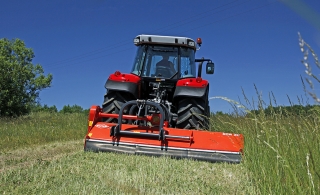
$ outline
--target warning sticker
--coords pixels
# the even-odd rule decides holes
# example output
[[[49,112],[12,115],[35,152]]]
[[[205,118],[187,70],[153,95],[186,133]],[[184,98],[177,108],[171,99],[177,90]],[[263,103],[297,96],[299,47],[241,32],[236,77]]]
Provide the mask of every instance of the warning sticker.
[[[111,127],[105,124],[98,124],[96,125],[95,126],[95,127],[100,128],[109,128]]]

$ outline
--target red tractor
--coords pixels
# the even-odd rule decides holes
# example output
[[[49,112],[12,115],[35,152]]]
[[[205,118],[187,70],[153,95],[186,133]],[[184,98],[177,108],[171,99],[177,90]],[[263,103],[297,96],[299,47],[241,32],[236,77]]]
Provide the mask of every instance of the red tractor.
[[[200,160],[215,161],[240,162],[243,148],[243,136],[239,134],[203,131],[209,129],[210,109],[208,100],[209,84],[207,80],[202,79],[202,64],[206,61],[206,74],[214,74],[214,63],[209,59],[195,59],[195,53],[202,43],[200,37],[195,41],[186,37],[147,35],[140,35],[134,38],[134,43],[138,48],[131,73],[127,74],[117,71],[110,75],[105,85],[107,90],[102,107],[96,106],[91,107],[89,117],[89,125],[85,143],[85,150],[155,155],[167,155],[180,158],[191,158]],[[195,68],[198,62],[198,69]]]
[[[206,61],[206,74],[214,74],[214,65],[210,59],[195,59],[196,43],[192,39],[184,37],[161,36],[149,35],[139,35],[134,39],[134,43],[138,48],[131,74],[123,74],[117,71],[110,76],[105,85],[107,91],[103,105],[103,112],[108,113],[119,113],[121,106],[125,103],[131,100],[141,99],[159,103],[164,108],[166,116],[166,120],[169,121],[169,127],[175,127],[183,129],[208,129],[209,125],[210,109],[208,100],[209,88],[209,83],[201,78],[202,67],[202,63]],[[109,118],[105,122],[117,122],[117,119]],[[196,72],[196,62],[200,62],[197,73]],[[201,39],[198,39],[196,44],[201,45]],[[135,109],[131,108],[131,111],[137,112],[138,107]],[[125,114],[129,114],[130,110],[126,110]],[[154,110],[146,110],[149,112]]]

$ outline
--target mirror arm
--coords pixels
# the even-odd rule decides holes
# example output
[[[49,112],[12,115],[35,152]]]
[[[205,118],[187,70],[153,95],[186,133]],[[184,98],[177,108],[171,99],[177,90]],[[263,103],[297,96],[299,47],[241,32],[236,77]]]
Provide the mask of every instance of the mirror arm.
[[[203,59],[205,58],[202,58],[202,62],[201,60],[198,66],[198,77],[201,77],[202,69]]]

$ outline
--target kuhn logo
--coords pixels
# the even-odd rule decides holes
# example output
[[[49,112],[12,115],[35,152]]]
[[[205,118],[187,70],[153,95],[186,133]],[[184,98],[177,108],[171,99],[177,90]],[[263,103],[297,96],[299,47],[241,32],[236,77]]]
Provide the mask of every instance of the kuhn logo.
[[[96,125],[95,126],[95,127],[100,128],[110,128],[110,126],[103,124],[98,124]]]
[[[223,135],[230,136],[240,136],[240,134],[236,134],[228,133],[223,133]]]

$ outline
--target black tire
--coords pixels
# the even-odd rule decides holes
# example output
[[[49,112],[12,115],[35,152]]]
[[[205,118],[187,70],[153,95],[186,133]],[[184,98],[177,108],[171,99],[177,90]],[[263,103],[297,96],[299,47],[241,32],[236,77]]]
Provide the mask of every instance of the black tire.
[[[102,109],[104,113],[111,113],[118,114],[123,104],[131,100],[132,100],[132,96],[128,93],[116,91],[108,91],[106,95],[104,97],[104,102],[102,106]],[[103,118],[103,121],[106,122],[114,123],[118,123],[118,119],[114,118]],[[125,109],[123,114],[127,114],[129,109],[128,107],[127,109]],[[126,123],[126,119],[121,122]]]
[[[211,130],[211,121],[210,123],[211,119],[210,121],[211,117],[211,113],[209,103],[208,101],[207,112],[205,113],[207,113],[206,115],[207,117],[206,116],[207,120],[206,126],[207,124],[206,128],[207,130]]]
[[[208,104],[204,99],[198,98],[186,98],[181,100],[180,100],[178,104],[178,118],[176,126],[177,128],[186,129],[205,129],[207,130],[209,126],[208,105],[206,104]]]

